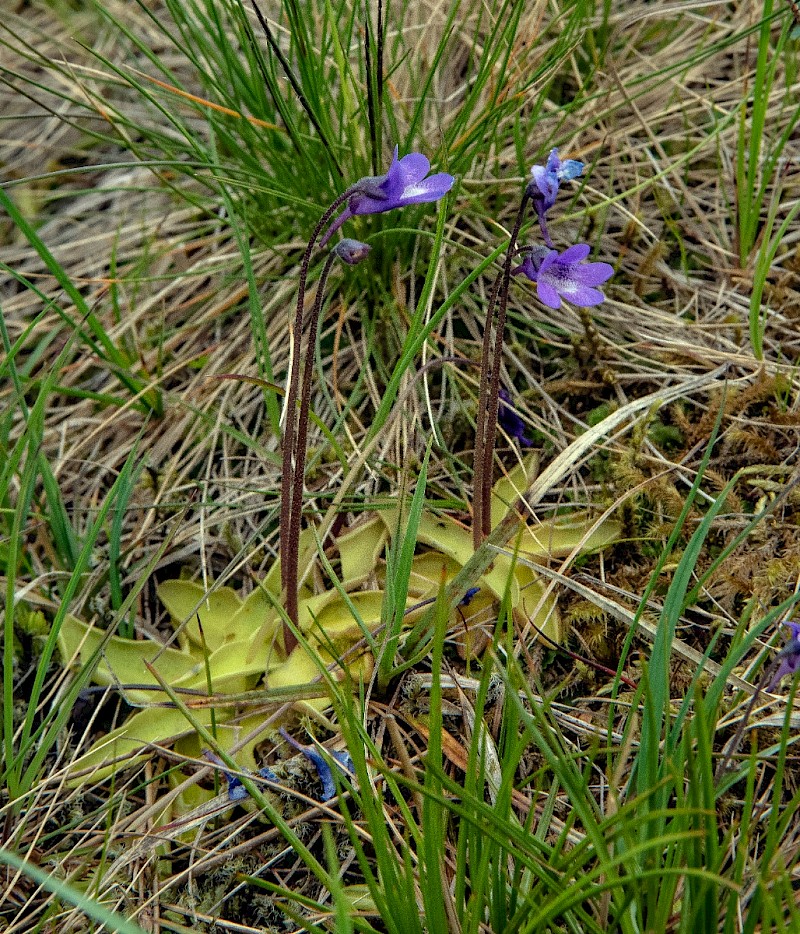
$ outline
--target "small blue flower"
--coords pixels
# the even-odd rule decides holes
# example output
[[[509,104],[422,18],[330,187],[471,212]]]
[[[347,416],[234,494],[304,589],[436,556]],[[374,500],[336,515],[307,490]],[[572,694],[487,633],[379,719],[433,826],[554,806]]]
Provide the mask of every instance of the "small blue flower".
[[[521,445],[527,447],[531,446],[533,442],[524,435],[525,427],[524,423],[511,403],[511,398],[508,392],[501,387],[498,392],[501,401],[498,408],[498,424],[509,436],[518,440]]]
[[[776,688],[785,675],[793,675],[800,670],[800,624],[787,621],[783,623],[791,630],[791,636],[778,655],[780,663],[776,672],[767,688],[770,693]]]
[[[582,307],[596,306],[605,300],[604,294],[595,287],[607,281],[614,273],[611,264],[600,262],[583,263],[590,251],[589,244],[577,244],[560,253],[540,246],[530,248],[524,256],[523,263],[512,271],[512,275],[524,275],[537,284],[538,297],[547,307],[558,309],[562,298]]]
[[[553,247],[546,224],[546,214],[554,204],[562,181],[571,180],[581,175],[585,163],[570,159],[561,161],[558,156],[558,151],[555,147],[550,153],[545,165],[534,165],[531,170],[532,178],[527,190],[537,214],[544,239],[548,247]]]
[[[332,223],[320,242],[323,247],[332,234],[347,220],[356,215],[381,213],[412,204],[436,201],[450,190],[454,182],[454,177],[446,173],[437,173],[426,178],[430,169],[430,162],[423,154],[412,152],[398,160],[398,146],[394,150],[393,161],[387,173],[381,176],[363,178],[353,186],[345,208]]]

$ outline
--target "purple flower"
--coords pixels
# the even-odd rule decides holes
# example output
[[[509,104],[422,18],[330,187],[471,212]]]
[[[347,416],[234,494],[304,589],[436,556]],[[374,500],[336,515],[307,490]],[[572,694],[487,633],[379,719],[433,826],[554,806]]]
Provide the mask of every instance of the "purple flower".
[[[546,225],[546,213],[554,204],[562,181],[573,179],[581,175],[584,165],[581,161],[573,160],[559,160],[558,151],[555,147],[550,153],[545,165],[534,165],[531,170],[532,178],[527,190],[537,214],[544,239],[548,247],[553,247]]]
[[[602,262],[583,263],[590,251],[589,244],[577,244],[560,253],[541,246],[530,248],[521,265],[512,271],[512,275],[522,274],[537,284],[538,297],[547,307],[558,309],[562,298],[582,307],[594,306],[603,302],[605,297],[601,291],[595,287],[609,279],[613,273],[613,268],[610,264]]]
[[[800,668],[800,624],[789,622],[784,623],[791,631],[791,637],[779,654],[780,663],[775,673],[767,688],[768,692],[772,692],[786,674],[794,675]]]
[[[525,424],[511,404],[511,399],[509,393],[501,387],[498,391],[500,402],[498,409],[498,423],[509,436],[518,440],[520,444],[526,447],[531,446],[533,442],[524,435],[525,428]]]
[[[279,732],[285,740],[302,753],[314,766],[319,776],[323,789],[321,801],[328,801],[336,795],[336,786],[332,771],[326,760],[314,746],[305,746],[299,743],[285,731],[282,727]],[[353,773],[353,764],[350,755],[345,751],[336,751],[328,753],[344,773]]]
[[[344,238],[333,248],[333,252],[344,262],[349,265],[355,265],[362,261],[369,254],[371,247],[365,243],[349,238]]]
[[[450,190],[454,182],[454,177],[446,173],[439,173],[426,177],[430,169],[430,162],[423,154],[412,152],[398,160],[398,147],[395,147],[391,166],[385,175],[363,178],[353,186],[345,208],[332,223],[320,242],[320,247],[324,245],[333,233],[346,221],[356,215],[381,213],[412,204],[436,201]]]

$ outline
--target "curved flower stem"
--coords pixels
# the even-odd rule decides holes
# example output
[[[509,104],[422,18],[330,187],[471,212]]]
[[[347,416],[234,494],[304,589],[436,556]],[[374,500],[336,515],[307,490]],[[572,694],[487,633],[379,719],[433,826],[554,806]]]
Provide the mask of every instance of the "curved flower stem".
[[[292,357],[285,404],[285,421],[282,448],[281,502],[279,535],[280,541],[281,581],[286,613],[292,623],[297,624],[298,610],[297,581],[299,556],[297,552],[301,520],[302,493],[306,454],[305,448],[308,414],[308,406],[298,414],[296,410],[300,383],[300,363],[303,356],[303,340],[305,325],[305,297],[310,259],[321,232],[335,212],[352,195],[352,189],[348,189],[335,200],[321,217],[314,229],[301,262],[297,301],[292,334]],[[297,642],[289,627],[284,626],[284,643],[287,653]],[[320,283],[312,314],[316,334],[316,317],[324,283]],[[304,356],[313,358],[313,342]],[[310,385],[310,361],[306,359],[309,381]],[[299,483],[299,493],[293,493]],[[302,435],[302,449],[299,443]]]
[[[477,414],[473,489],[473,544],[476,550],[491,531],[491,495],[493,459],[497,428],[500,374],[512,259],[516,252],[516,243],[530,196],[527,188],[523,195],[506,254],[503,270],[495,280],[489,302],[482,352],[480,388]]]
[[[484,461],[486,440],[486,420],[485,415],[488,406],[489,388],[489,373],[488,362],[492,359],[491,354],[492,350],[491,341],[492,332],[491,321],[503,275],[502,269],[497,275],[492,286],[488,307],[486,325],[483,336],[481,359],[479,365],[480,373],[474,457],[473,488],[473,546],[477,550],[483,538],[483,498],[481,494],[483,487],[483,478],[486,468]]]
[[[290,619],[296,624],[298,612],[298,582],[299,548],[302,514],[307,437],[315,343],[324,300],[324,290],[336,256],[332,251],[327,257],[318,284],[314,303],[307,320],[303,324],[302,331],[306,336],[306,348],[303,358],[303,368],[300,391],[300,401],[295,440],[295,451],[291,483],[291,491],[287,540],[287,551],[281,550],[283,568],[285,554],[286,575],[284,585],[286,589],[285,609]],[[287,628],[284,634],[284,645],[288,653],[296,643],[296,637]]]

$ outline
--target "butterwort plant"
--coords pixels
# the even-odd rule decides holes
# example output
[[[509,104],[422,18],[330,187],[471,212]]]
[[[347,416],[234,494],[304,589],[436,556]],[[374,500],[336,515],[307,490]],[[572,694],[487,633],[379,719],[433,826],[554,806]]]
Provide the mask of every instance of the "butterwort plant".
[[[324,303],[325,288],[332,265],[338,259],[345,264],[354,265],[365,259],[371,249],[368,245],[349,238],[342,239],[328,253],[312,307],[306,312],[305,296],[311,259],[317,245],[325,247],[335,232],[354,216],[383,213],[409,205],[436,201],[449,192],[455,179],[447,173],[430,174],[430,161],[422,153],[411,152],[398,159],[399,148],[395,147],[390,167],[384,175],[363,177],[338,196],[322,215],[312,233],[301,262],[297,301],[292,328],[292,354],[285,402],[282,453],[280,536],[281,578],[286,614],[291,624],[296,625],[298,618],[299,551],[313,359],[317,331]],[[297,643],[291,625],[284,627],[284,648],[288,654]],[[331,220],[341,207],[340,213]]]
[[[539,298],[548,307],[558,309],[564,299],[582,307],[597,305],[605,299],[598,287],[609,279],[614,270],[608,263],[586,263],[591,248],[585,244],[572,245],[562,252],[556,250],[548,230],[547,215],[555,204],[562,183],[579,177],[583,173],[584,163],[573,159],[562,160],[554,147],[545,163],[532,166],[530,180],[526,186],[508,245],[503,267],[491,289],[483,340],[474,460],[473,543],[476,550],[491,530],[491,511],[492,471],[498,420],[508,433],[522,444],[528,442],[516,423],[509,430],[504,423],[512,424],[508,398],[500,388],[500,374],[506,313],[511,276],[524,275],[536,284]],[[529,201],[536,216],[545,244],[518,249],[517,241]],[[514,257],[522,255],[522,264],[515,269],[511,268]]]

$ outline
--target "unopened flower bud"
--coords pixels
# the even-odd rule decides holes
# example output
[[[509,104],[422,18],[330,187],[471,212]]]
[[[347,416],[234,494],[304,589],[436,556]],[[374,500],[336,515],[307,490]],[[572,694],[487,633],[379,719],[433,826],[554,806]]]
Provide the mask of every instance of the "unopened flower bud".
[[[364,260],[371,250],[370,246],[362,242],[349,238],[344,238],[333,248],[333,252],[344,262],[350,265],[355,265]]]

